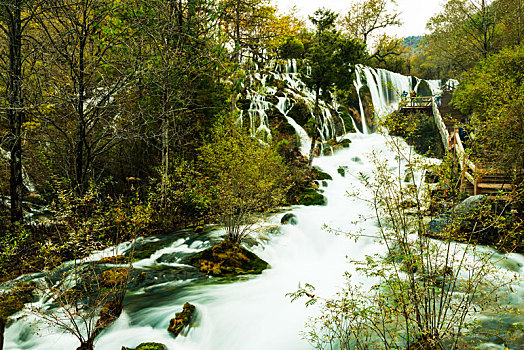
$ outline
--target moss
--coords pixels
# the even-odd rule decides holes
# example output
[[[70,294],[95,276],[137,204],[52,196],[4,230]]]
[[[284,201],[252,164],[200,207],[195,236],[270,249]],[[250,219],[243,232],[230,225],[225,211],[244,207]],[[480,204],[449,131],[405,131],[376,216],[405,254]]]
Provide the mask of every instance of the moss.
[[[167,346],[164,345],[164,344],[152,342],[148,342],[146,343],[142,343],[135,348],[131,349],[131,348],[122,347],[122,350],[168,350]]]
[[[346,171],[345,173],[346,168],[342,166],[339,166],[337,170],[338,173],[343,177],[345,177],[345,175]]]
[[[316,180],[322,181],[323,180],[333,180],[332,176],[327,173],[323,172],[322,169],[316,166],[314,166],[311,171],[313,179]]]
[[[108,270],[103,272],[101,276],[101,284],[105,287],[115,287],[122,284],[126,282],[128,275],[128,268],[118,268],[116,269]]]
[[[98,261],[98,263],[105,264],[120,264],[128,262],[128,257],[127,257],[124,255],[115,255],[117,256],[112,256],[103,258]]]
[[[10,316],[22,310],[24,306],[24,304],[35,301],[35,298],[33,293],[37,285],[33,282],[29,283],[20,283],[15,286],[8,292],[0,295],[0,321],[4,321]]]
[[[353,124],[353,120],[351,115],[349,111],[349,109],[345,109],[341,111],[340,112],[339,114],[344,123],[346,133],[352,133],[356,132],[356,131]]]
[[[190,303],[186,302],[183,306],[183,310],[180,312],[175,314],[175,318],[171,319],[169,326],[167,330],[176,337],[181,333],[184,328],[190,325],[193,316],[195,311],[196,311],[196,307]]]
[[[311,113],[309,108],[307,104],[304,100],[300,99],[299,99],[288,112],[288,116],[294,119],[297,123],[303,127],[308,123],[308,120],[312,119],[312,120],[314,124],[314,121],[311,117]]]
[[[223,277],[247,274],[260,274],[264,269],[268,268],[269,264],[251,252],[244,248],[239,244],[226,239],[213,247],[207,249],[192,256],[189,261],[189,264],[198,268],[204,273],[209,275]]]
[[[326,205],[327,203],[327,199],[320,193],[315,189],[313,188],[306,188],[303,192],[299,194],[297,200],[297,204],[308,206],[313,205]]]
[[[339,144],[342,145],[343,148],[349,148],[352,141],[348,139],[344,139],[340,141]]]

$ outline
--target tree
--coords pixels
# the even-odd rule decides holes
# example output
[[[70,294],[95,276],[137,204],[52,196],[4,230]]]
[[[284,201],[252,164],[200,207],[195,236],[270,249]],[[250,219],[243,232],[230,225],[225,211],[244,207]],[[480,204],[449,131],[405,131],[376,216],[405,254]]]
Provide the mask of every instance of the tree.
[[[286,187],[286,172],[281,159],[277,152],[266,145],[261,144],[256,138],[252,137],[234,125],[232,119],[224,118],[216,124],[210,140],[201,149],[200,160],[201,172],[206,175],[212,213],[225,228],[228,239],[239,244],[250,232],[252,226],[257,220],[255,215],[283,203]]]
[[[46,285],[41,286],[41,291],[45,298],[51,298],[55,301],[57,308],[51,309],[35,306],[31,309],[31,313],[42,319],[52,326],[60,328],[75,336],[81,344],[76,350],[93,350],[96,337],[105,329],[112,324],[121,314],[123,307],[123,301],[131,271],[131,266],[102,271],[95,263],[81,263],[75,259],[72,266],[56,276],[48,275],[45,279]]]
[[[385,58],[392,55],[397,56],[403,53],[403,49],[402,40],[380,32],[385,29],[401,25],[400,15],[397,11],[388,9],[389,6],[396,5],[394,0],[368,0],[353,2],[350,11],[339,21],[343,29],[353,37],[368,45],[370,50],[373,46],[373,53],[370,55],[370,59],[376,58],[379,62],[384,62]],[[371,44],[369,39],[374,39],[375,43]]]
[[[487,167],[491,166],[518,176],[514,179],[518,182],[523,180],[519,173],[524,167],[524,91],[522,82],[524,78],[524,44],[511,48],[507,48],[483,60],[471,70],[463,74],[461,83],[455,92],[453,98],[453,104],[463,112],[472,116],[472,123],[475,135],[472,146],[476,156]]]
[[[38,115],[42,129],[51,159],[58,160],[63,170],[61,175],[71,180],[71,186],[80,193],[86,190],[89,181],[96,177],[96,161],[99,157],[121,141],[127,134],[123,131],[126,120],[118,116],[120,104],[123,104],[127,92],[125,88],[135,73],[135,69],[129,66],[125,56],[127,46],[126,40],[130,34],[130,27],[120,16],[123,3],[103,0],[54,0],[46,2],[39,24],[46,40],[44,59],[46,63],[45,95],[49,108]]]
[[[310,47],[306,55],[306,63],[310,66],[311,70],[310,74],[303,77],[306,83],[315,93],[315,103],[314,108],[315,124],[313,132],[308,166],[311,168],[316,141],[320,115],[319,106],[319,99],[321,94],[327,97],[335,86],[340,88],[348,86],[352,82],[354,74],[354,65],[363,57],[364,49],[364,45],[353,39],[342,36],[335,28],[335,21],[338,15],[328,10],[318,9],[310,19],[316,28],[316,32]]]
[[[427,46],[426,52],[436,61],[438,65],[449,70],[453,73],[462,72],[474,66],[476,62],[494,52],[500,48],[500,43],[495,29],[500,20],[497,16],[495,9],[488,0],[450,0],[445,5],[443,12],[431,18],[426,26],[432,33],[426,37]]]
[[[341,21],[343,28],[350,33],[353,37],[357,38],[366,44],[374,32],[394,26],[399,26],[402,24],[399,13],[395,11],[389,13],[387,7],[391,4],[396,5],[395,0],[367,0],[354,2],[350,10]]]
[[[23,211],[22,202],[24,189],[22,171],[22,127],[27,109],[24,99],[28,99],[24,94],[24,65],[31,65],[34,61],[29,57],[35,52],[26,47],[31,44],[32,38],[28,33],[34,23],[34,17],[38,8],[41,4],[37,1],[17,0],[2,0],[0,4],[0,32],[3,36],[1,40],[6,42],[8,48],[7,61],[2,58],[3,68],[1,79],[5,84],[7,118],[9,122],[9,130],[6,143],[9,151],[10,181],[11,222],[23,222]]]
[[[194,149],[198,148],[199,128],[212,124],[213,117],[221,107],[220,105],[225,98],[222,94],[223,87],[218,78],[224,74],[223,64],[226,51],[218,34],[219,10],[213,1],[205,0],[174,1],[158,0],[141,2],[134,14],[137,31],[136,45],[140,50],[137,60],[143,62],[147,68],[139,77],[140,81],[137,87],[139,91],[138,112],[144,122],[151,126],[149,138],[153,145],[160,148],[161,160],[161,209],[164,213],[166,206],[166,194],[172,165],[194,155]]]

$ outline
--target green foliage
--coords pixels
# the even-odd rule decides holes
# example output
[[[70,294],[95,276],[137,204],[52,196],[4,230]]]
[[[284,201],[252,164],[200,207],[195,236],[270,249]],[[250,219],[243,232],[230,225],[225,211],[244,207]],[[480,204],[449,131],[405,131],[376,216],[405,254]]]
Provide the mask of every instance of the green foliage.
[[[285,59],[299,59],[303,57],[305,50],[303,43],[296,38],[288,38],[284,44],[279,48],[279,54],[280,58]]]
[[[404,114],[400,112],[394,112],[385,118],[383,125],[388,131],[391,136],[399,136],[405,139],[409,144],[414,146],[415,149],[419,154],[434,157],[443,158],[444,151],[439,132],[435,124],[432,116],[424,113],[412,113]]]
[[[473,69],[463,75],[461,83],[453,96],[453,104],[463,112],[473,115],[471,123],[475,134],[475,138],[472,146],[477,155],[481,160],[509,173],[522,170],[524,165],[524,83],[524,43],[513,48],[509,48],[487,58],[481,62]],[[516,180],[522,180],[520,174]]]
[[[163,184],[159,181],[154,185],[154,189],[149,196],[149,200],[153,207],[157,209],[154,213],[154,221],[162,227],[166,231],[172,230],[184,225],[192,224],[200,221],[209,214],[210,200],[205,188],[206,182],[203,174],[197,170],[197,166],[192,162],[176,159],[169,165],[168,175]]]
[[[351,86],[354,75],[354,64],[364,57],[364,45],[360,43],[355,39],[343,36],[336,30],[334,25],[337,15],[328,10],[317,10],[311,20],[316,27],[316,34],[313,39],[312,43],[306,54],[305,59],[311,70],[311,74],[304,77],[308,85],[316,91],[321,91],[327,97],[329,92],[335,86],[342,88]]]
[[[205,177],[205,183],[207,190],[207,195],[210,199],[210,214],[225,226],[227,235],[231,240],[239,242],[249,233],[250,226],[256,221],[253,215],[283,203],[286,186],[286,171],[281,159],[277,152],[269,146],[261,144],[259,140],[247,135],[244,131],[236,127],[229,118],[223,118],[215,127],[209,141],[200,150],[200,170]]]

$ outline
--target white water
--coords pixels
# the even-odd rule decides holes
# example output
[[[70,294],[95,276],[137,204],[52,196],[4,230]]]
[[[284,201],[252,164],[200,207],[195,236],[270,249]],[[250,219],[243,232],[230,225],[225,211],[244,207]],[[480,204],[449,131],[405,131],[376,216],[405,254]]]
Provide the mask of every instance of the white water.
[[[180,282],[170,282],[130,294],[122,316],[99,337],[96,346],[96,350],[116,350],[123,346],[133,347],[143,342],[152,341],[164,343],[171,349],[212,350],[251,349],[311,349],[310,345],[303,340],[300,334],[308,317],[316,314],[316,308],[305,308],[302,302],[291,303],[285,294],[297,290],[299,283],[310,283],[317,287],[316,294],[328,297],[333,296],[343,285],[343,274],[346,270],[354,275],[353,280],[370,283],[357,274],[346,258],[358,259],[380,252],[385,252],[385,248],[369,237],[355,242],[344,235],[336,235],[323,229],[324,224],[350,233],[359,230],[362,234],[372,236],[377,233],[374,219],[363,221],[361,217],[373,218],[373,211],[363,200],[346,196],[346,191],[360,191],[360,198],[370,198],[371,194],[356,177],[360,172],[371,177],[374,167],[364,156],[373,150],[382,152],[383,161],[395,166],[395,154],[388,149],[385,136],[377,134],[349,134],[352,143],[350,148],[341,150],[332,156],[316,158],[314,163],[330,174],[333,178],[324,189],[328,202],[327,206],[296,207],[291,211],[297,216],[298,226],[279,225],[283,213],[270,218],[266,224],[280,226],[281,232],[263,240],[264,243],[251,249],[272,266],[259,276],[248,277],[244,280],[224,284]],[[74,337],[39,323],[39,335],[32,333],[37,330],[25,319],[19,319],[6,330],[6,349],[74,349],[78,344]],[[186,301],[197,305],[198,315],[195,324],[184,337],[172,338],[166,330],[170,320]],[[176,252],[193,252],[204,247],[203,242],[195,242],[189,246],[179,240],[139,263],[140,266],[155,266],[154,258],[163,253]],[[337,171],[339,166],[347,166],[346,176],[342,177]],[[522,256],[516,255],[511,259],[523,262]],[[499,273],[507,275],[507,271],[502,267]],[[359,222],[356,226],[351,221]]]

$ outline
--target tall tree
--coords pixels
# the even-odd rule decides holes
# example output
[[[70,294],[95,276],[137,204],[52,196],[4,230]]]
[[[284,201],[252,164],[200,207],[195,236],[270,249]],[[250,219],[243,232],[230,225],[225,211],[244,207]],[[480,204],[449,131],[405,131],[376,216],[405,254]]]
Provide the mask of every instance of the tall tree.
[[[311,68],[310,74],[305,76],[306,83],[315,93],[315,103],[314,107],[315,125],[312,137],[310,154],[308,163],[311,168],[319,124],[320,111],[319,108],[319,99],[321,94],[328,96],[334,86],[344,87],[351,83],[353,79],[355,63],[364,57],[364,45],[352,38],[348,38],[341,35],[335,28],[335,22],[338,15],[329,10],[319,9],[310,18],[310,20],[316,28],[315,36],[309,50],[306,54],[306,61]]]
[[[196,138],[196,130],[199,119],[196,114],[211,110],[214,106],[213,96],[219,91],[219,74],[222,57],[226,52],[218,35],[218,19],[219,11],[214,1],[204,0],[170,1],[164,0],[139,2],[141,11],[135,11],[138,33],[142,48],[140,59],[145,62],[147,69],[141,77],[140,87],[145,95],[139,106],[140,113],[147,122],[158,126],[159,133],[154,133],[153,138],[159,146],[161,155],[161,186],[162,208],[164,208],[170,166],[173,162],[173,149],[181,159],[188,150],[187,144]],[[201,92],[206,89],[207,101],[203,102]]]
[[[402,23],[400,19],[400,12],[388,10],[388,6],[396,4],[394,0],[366,0],[354,2],[349,11],[341,21],[342,26],[349,34],[367,44],[371,36],[378,31],[394,26],[400,26]]]
[[[51,0],[46,2],[40,25],[45,35],[47,47],[46,53],[47,69],[46,82],[49,102],[54,112],[47,114],[41,113],[43,129],[47,134],[46,141],[56,158],[60,159],[63,174],[71,180],[72,187],[80,194],[86,190],[89,181],[95,177],[95,163],[97,158],[107,152],[125,136],[122,126],[123,121],[122,116],[118,116],[118,103],[122,103],[126,92],[125,88],[135,72],[125,59],[126,39],[130,34],[130,29],[119,16],[123,3],[104,0]]]
[[[443,11],[430,19],[427,26],[432,33],[426,37],[427,45],[427,52],[441,67],[446,67],[453,72],[462,72],[474,66],[477,61],[500,49],[500,42],[497,38],[496,27],[500,20],[495,9],[489,0],[449,0],[445,5]]]
[[[28,34],[36,12],[40,5],[40,1],[22,0],[0,0],[0,28],[1,40],[7,44],[8,48],[7,59],[1,58],[2,68],[0,75],[2,82],[5,83],[7,116],[9,127],[6,144],[9,151],[10,175],[10,186],[11,222],[23,222],[23,215],[22,199],[24,186],[22,172],[22,124],[24,120],[26,109],[24,102],[24,65],[30,64],[32,52],[30,48],[26,48],[31,41]]]

